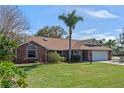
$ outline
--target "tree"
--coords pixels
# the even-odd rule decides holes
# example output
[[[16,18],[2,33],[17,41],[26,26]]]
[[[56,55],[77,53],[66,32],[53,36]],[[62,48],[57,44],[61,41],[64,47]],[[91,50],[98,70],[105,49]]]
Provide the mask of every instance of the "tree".
[[[12,60],[12,59],[15,55],[15,51],[17,47],[18,44],[17,43],[15,40],[11,40],[11,39],[5,36],[3,35],[5,34],[0,34],[0,61],[3,60],[1,61],[8,60]]]
[[[121,46],[124,46],[124,26],[122,32],[119,36],[119,39],[118,40]]]
[[[99,43],[103,45],[104,45],[105,41],[105,39],[100,39],[102,40],[98,40]]]
[[[38,31],[36,35],[38,36],[49,37],[49,28],[50,27],[46,26],[44,27]]]
[[[50,36],[56,38],[63,38],[64,35],[66,35],[66,33],[63,28],[62,28],[59,26],[53,26],[49,28],[49,32],[50,30],[51,32]]]
[[[118,39],[117,39],[119,44],[118,45],[118,49],[120,53],[119,53],[122,57],[124,54],[124,28],[123,26],[122,31],[120,34]]]
[[[22,13],[17,6],[0,6],[0,28],[2,28],[5,30],[1,33],[3,34],[11,39],[19,41],[21,41],[20,38],[22,33],[26,33],[26,30],[27,32],[29,28],[28,21],[27,23],[26,19]]]
[[[19,87],[24,88],[28,85],[25,83],[26,73],[24,72],[25,71],[17,67],[10,61],[1,61],[0,64],[0,87],[7,88],[13,88],[17,87],[18,88]]]
[[[36,35],[39,36],[45,37],[58,38],[63,38],[64,35],[66,35],[66,33],[63,28],[62,28],[59,26],[54,26],[48,27],[50,26],[45,26],[45,27],[39,30]]]
[[[117,43],[117,41],[115,40],[110,39],[104,43],[104,45],[110,48],[115,48]]]
[[[83,17],[78,16],[77,17],[76,12],[74,9],[72,12],[67,14],[68,15],[63,14],[58,17],[59,19],[63,21],[66,25],[67,26],[69,27],[69,63],[71,60],[71,40],[72,30],[74,30],[76,25],[79,21],[83,21]]]
[[[105,39],[98,40],[99,43],[107,47],[111,48],[115,48],[117,44],[117,40],[111,40],[113,39],[105,40],[107,39]]]

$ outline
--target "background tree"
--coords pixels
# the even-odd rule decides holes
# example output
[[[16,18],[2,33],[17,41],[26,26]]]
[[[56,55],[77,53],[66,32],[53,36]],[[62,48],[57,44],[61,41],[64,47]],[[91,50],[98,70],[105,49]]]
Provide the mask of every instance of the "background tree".
[[[59,16],[59,19],[63,21],[69,28],[69,63],[71,60],[71,40],[72,30],[74,30],[76,25],[78,22],[83,20],[83,17],[78,16],[77,17],[76,12],[74,9],[72,12],[67,14],[68,15],[63,14]]]
[[[46,26],[44,27],[37,32],[36,35],[38,36],[49,37],[49,28],[50,27]]]
[[[5,30],[2,32],[0,32],[11,39],[13,39],[18,41],[20,40],[21,42],[20,38],[22,38],[21,34],[23,33],[27,33],[25,32],[28,31],[29,27],[28,22],[27,23],[26,19],[22,13],[17,6],[0,6],[0,28],[2,28]]]
[[[124,55],[124,28],[123,26],[122,31],[119,35],[119,38],[117,38],[119,44],[118,45],[119,54],[122,56]]]
[[[109,39],[110,40],[102,39],[100,40],[98,40],[101,44],[112,49],[112,54],[115,55],[120,55],[121,49],[123,48],[119,47],[119,44],[118,39],[113,39],[115,40]]]
[[[104,45],[105,41],[105,39],[100,39],[102,40],[98,40],[100,44]]]
[[[116,47],[117,41],[115,40],[110,39],[103,44],[108,47],[113,49],[114,48]]]
[[[118,40],[120,44],[120,46],[124,46],[124,26],[122,30],[122,31],[119,36]]]
[[[58,38],[63,38],[64,36],[65,34],[66,36],[66,33],[63,28],[62,28],[59,26],[54,26],[48,27],[50,26],[45,26],[45,27],[39,30],[36,35],[39,36],[45,37]]]
[[[117,44],[117,40],[111,40],[113,39],[105,40],[107,39],[102,39],[97,41],[100,41],[98,42],[105,46],[111,48],[115,48]]]

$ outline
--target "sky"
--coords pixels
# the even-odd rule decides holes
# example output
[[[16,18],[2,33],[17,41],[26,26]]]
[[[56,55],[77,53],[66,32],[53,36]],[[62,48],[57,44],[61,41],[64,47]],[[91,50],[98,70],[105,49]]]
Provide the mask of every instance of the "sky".
[[[76,10],[76,14],[79,16],[83,17],[84,20],[77,23],[75,30],[73,31],[72,38],[73,39],[81,40],[86,39],[94,38],[98,39],[102,39],[104,38],[108,40],[109,39],[115,39],[122,31],[122,29],[124,25],[124,6],[118,5],[120,6],[115,5],[117,6],[97,5],[81,5],[67,6],[63,5],[59,6],[54,5],[56,6],[45,5],[37,6],[31,5],[33,6],[19,6],[20,9],[23,13],[28,21],[30,25],[30,29],[29,34],[33,35],[34,33],[35,35],[37,31],[45,26],[61,26],[67,32],[68,32],[68,28],[62,21],[58,19],[58,16],[64,13],[65,14],[66,14],[73,11],[74,10]]]

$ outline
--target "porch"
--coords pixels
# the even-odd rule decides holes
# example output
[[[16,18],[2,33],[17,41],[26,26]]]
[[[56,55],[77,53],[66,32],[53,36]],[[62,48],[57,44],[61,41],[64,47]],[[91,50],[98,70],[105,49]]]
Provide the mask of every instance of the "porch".
[[[80,56],[80,61],[91,61],[90,58],[91,60],[91,56],[90,51],[86,50],[72,50],[72,56],[77,56],[75,55]],[[55,51],[61,55],[59,56],[62,56],[68,58],[69,54],[69,51],[68,50],[65,50],[61,51]]]

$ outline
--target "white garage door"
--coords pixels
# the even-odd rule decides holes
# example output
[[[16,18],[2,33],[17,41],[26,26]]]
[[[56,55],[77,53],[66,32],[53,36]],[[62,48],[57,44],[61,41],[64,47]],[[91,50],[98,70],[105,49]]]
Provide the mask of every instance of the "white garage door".
[[[97,61],[108,60],[108,51],[92,51],[92,59],[93,61]]]

